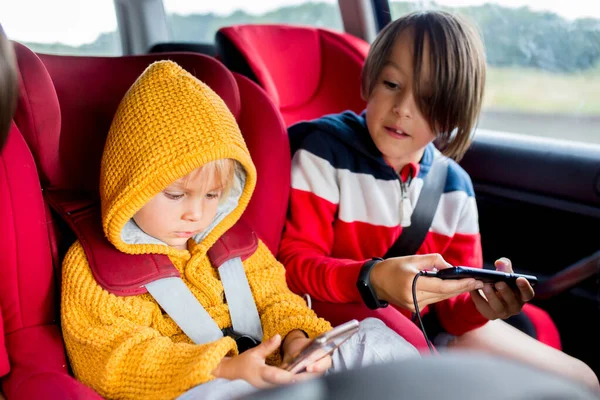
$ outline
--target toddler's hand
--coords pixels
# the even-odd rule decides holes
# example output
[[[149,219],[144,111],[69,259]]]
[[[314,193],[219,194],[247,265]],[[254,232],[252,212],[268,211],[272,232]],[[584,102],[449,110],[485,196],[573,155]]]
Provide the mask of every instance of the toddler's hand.
[[[297,336],[293,338],[286,338],[282,349],[283,355],[283,363],[290,363],[295,355],[299,353],[303,349],[311,343],[311,339],[307,338],[303,336]],[[332,366],[332,361],[331,356],[327,355],[319,359],[306,367],[306,371],[297,375],[298,379],[302,380],[322,375]]]
[[[295,355],[299,353],[310,344],[311,340],[302,334],[290,336],[296,332],[292,331],[285,340],[282,347],[283,359],[283,363],[286,364],[290,363]],[[317,357],[317,361],[314,362],[306,367],[306,372],[297,375],[302,379],[322,375],[332,366],[331,356],[327,355],[320,358],[318,352],[312,357]]]
[[[296,375],[277,367],[267,365],[264,360],[272,353],[279,350],[281,343],[281,339],[280,335],[276,335],[269,340],[237,356],[224,358],[213,372],[214,377],[229,379],[229,380],[242,379],[259,388],[267,388],[276,385],[292,383],[297,380]]]

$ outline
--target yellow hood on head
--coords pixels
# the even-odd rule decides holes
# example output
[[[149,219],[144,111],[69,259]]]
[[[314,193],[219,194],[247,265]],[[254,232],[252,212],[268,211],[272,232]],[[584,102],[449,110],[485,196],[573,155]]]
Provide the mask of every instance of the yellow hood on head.
[[[256,183],[256,171],[236,121],[222,99],[205,84],[173,62],[164,60],[151,64],[130,88],[120,103],[110,129],[105,146],[101,166],[100,187],[103,229],[110,242],[121,251],[132,254],[149,253],[169,254],[179,250],[153,244],[126,244],[121,237],[123,228],[146,203],[171,183],[210,161],[226,158],[237,160],[245,170],[245,184],[235,208],[204,238],[203,242],[209,247],[238,220],[248,203]]]

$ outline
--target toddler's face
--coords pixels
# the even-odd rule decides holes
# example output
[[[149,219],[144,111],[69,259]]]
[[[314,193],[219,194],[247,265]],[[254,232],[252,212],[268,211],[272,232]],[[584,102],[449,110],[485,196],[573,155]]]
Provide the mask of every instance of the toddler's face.
[[[382,154],[386,162],[398,171],[409,162],[419,163],[425,146],[436,138],[435,134],[420,110],[414,96],[413,79],[414,72],[413,55],[413,30],[407,29],[399,35],[393,47],[389,57],[376,82],[367,102],[367,126],[374,143]],[[430,94],[434,82],[428,82],[429,72],[429,47],[426,39],[423,50],[424,56],[421,77],[422,96]]]
[[[223,190],[214,168],[204,168],[195,170],[174,182],[154,197],[141,209],[134,215],[134,220],[141,229],[149,235],[164,242],[170,246],[179,249],[187,249],[186,244],[189,238],[205,230],[215,218]]]

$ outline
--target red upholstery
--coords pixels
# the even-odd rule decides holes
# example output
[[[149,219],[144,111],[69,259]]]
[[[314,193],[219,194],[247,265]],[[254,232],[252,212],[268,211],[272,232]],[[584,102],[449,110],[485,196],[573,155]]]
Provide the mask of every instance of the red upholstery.
[[[272,253],[276,255],[286,219],[291,182],[291,159],[287,131],[281,116],[271,100],[267,97],[262,89],[248,79],[238,74],[234,73],[241,97],[244,101],[238,120],[258,173],[257,185],[252,198],[244,214],[244,219],[257,230],[262,239],[267,243]]]
[[[526,304],[523,309],[523,311],[533,324],[539,341],[557,349],[561,351],[562,346],[558,329],[549,314],[545,311],[537,306],[530,304]]]
[[[7,350],[5,345],[4,334],[4,323],[2,317],[2,312],[0,307],[0,377],[4,376],[10,371],[10,367],[9,363]]]
[[[0,230],[3,236],[0,245],[0,299],[5,331],[6,349],[11,365],[11,372],[2,379],[2,388],[8,399],[31,399],[35,398],[56,399],[99,398],[95,393],[69,376],[61,335],[57,322],[55,284],[45,210],[36,168],[33,158],[18,129],[13,123],[7,144],[0,157]]]
[[[317,118],[325,114],[339,112],[350,109],[358,113],[364,109],[365,103],[360,96],[360,79],[362,66],[369,49],[368,43],[351,35],[320,28],[286,25],[256,25],[250,24],[221,28],[217,35],[218,54],[232,71],[242,71],[248,67],[258,82],[265,90],[278,107],[285,121],[288,126],[301,120]],[[247,66],[238,65],[240,57],[236,53],[240,53]]]

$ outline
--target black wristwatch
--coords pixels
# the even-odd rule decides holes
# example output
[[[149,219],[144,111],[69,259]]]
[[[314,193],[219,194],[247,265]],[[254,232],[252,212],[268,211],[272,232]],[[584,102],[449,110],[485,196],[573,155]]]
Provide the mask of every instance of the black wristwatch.
[[[365,304],[368,308],[373,309],[383,308],[388,306],[388,302],[378,299],[372,286],[370,280],[370,273],[372,269],[375,265],[384,260],[380,258],[374,258],[364,263],[360,271],[359,276],[357,282],[357,287]]]

